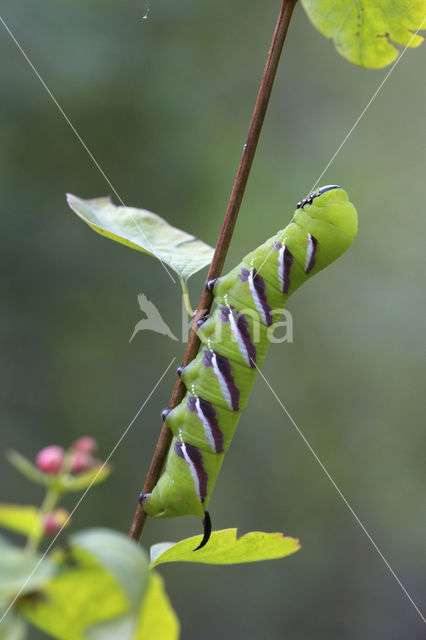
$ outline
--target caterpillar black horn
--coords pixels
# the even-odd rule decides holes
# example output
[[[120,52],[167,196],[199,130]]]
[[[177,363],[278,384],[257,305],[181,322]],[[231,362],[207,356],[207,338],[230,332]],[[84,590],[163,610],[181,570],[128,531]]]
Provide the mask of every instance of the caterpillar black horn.
[[[203,522],[204,532],[203,537],[200,543],[194,550],[195,551],[199,550],[205,546],[209,540],[211,535],[212,527],[211,519],[208,511],[205,511],[204,514],[203,518]]]

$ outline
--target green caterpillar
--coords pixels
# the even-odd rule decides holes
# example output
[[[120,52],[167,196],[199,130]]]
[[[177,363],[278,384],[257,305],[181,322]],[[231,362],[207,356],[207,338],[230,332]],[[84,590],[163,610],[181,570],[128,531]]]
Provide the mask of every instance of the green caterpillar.
[[[185,397],[176,408],[164,410],[162,416],[174,436],[163,473],[151,494],[141,494],[140,501],[146,513],[157,518],[187,515],[200,515],[204,523],[204,536],[199,548],[207,542],[211,529],[210,518],[206,509],[225,454],[230,444],[242,411],[245,407],[257,373],[264,360],[269,343],[268,328],[272,326],[274,310],[282,310],[289,296],[305,281],[335,260],[349,248],[357,232],[357,213],[346,192],[340,187],[334,185],[320,188],[298,203],[296,211],[290,224],[245,257],[229,274],[207,283],[215,298],[216,308],[212,315],[201,319],[197,323],[201,345],[198,355],[188,366],[178,368],[178,372],[187,390]]]

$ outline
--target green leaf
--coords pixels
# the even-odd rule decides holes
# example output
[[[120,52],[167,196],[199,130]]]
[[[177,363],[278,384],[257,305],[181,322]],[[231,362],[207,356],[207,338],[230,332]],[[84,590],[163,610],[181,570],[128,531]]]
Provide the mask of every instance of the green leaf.
[[[11,542],[4,536],[2,535],[0,535],[0,554],[6,552],[6,547],[8,547],[12,546]]]
[[[134,208],[115,206],[109,198],[99,198],[88,200],[81,199],[71,194],[67,194],[67,200],[71,209],[96,232],[136,250],[147,253],[157,258],[176,272],[180,280],[186,283],[189,277],[210,263],[213,255],[213,248],[189,234],[168,224],[164,219],[157,215],[148,211]]]
[[[12,598],[19,593],[23,594],[35,591],[45,585],[56,572],[56,568],[49,558],[45,558],[42,562],[40,555],[31,553],[21,548],[9,546],[1,547],[0,558],[0,599]]]
[[[27,624],[23,618],[12,608],[6,613],[10,603],[7,601],[0,601],[0,619],[2,619],[0,626],[0,640],[23,640],[26,638],[27,630]],[[5,618],[3,617],[6,612]]]
[[[42,528],[42,520],[40,517],[38,509],[32,506],[25,506],[12,504],[0,503],[0,526],[7,528],[16,532],[28,535],[39,535]]]
[[[378,68],[386,66],[396,59],[399,53],[395,45],[418,47],[424,39],[419,35],[413,35],[425,20],[426,16],[424,0],[362,0],[302,0],[302,4],[315,27],[327,38],[332,38],[339,53],[353,63],[368,68]]]
[[[43,473],[25,457],[19,453],[12,450],[7,453],[7,458],[10,463],[20,472],[30,480],[39,484],[46,486],[49,484],[49,477]]]
[[[40,593],[28,596],[19,600],[19,609],[24,616],[35,625],[53,636],[62,640],[86,640],[85,630],[92,625],[127,614],[130,607],[129,601],[124,591],[110,572],[101,567],[90,555],[77,549],[73,549],[72,556],[78,566],[63,566],[62,573],[51,580],[46,584]]]
[[[176,640],[179,636],[179,621],[171,605],[164,588],[164,583],[162,578],[157,572],[152,571],[150,577],[148,588],[141,610],[136,632],[131,640],[147,640],[151,639],[172,640]]]
[[[80,473],[76,475],[68,474],[64,474],[57,477],[57,485],[60,490],[65,492],[78,491],[85,489],[90,485],[94,486],[104,481],[111,474],[111,469],[109,465],[105,464],[94,468],[89,471]]]
[[[53,555],[59,575],[55,575],[38,593],[30,593],[19,601],[18,606],[23,615],[34,624],[53,636],[62,640],[135,640],[140,638],[149,639],[173,640],[178,637],[178,622],[164,591],[161,578],[149,569],[147,556],[143,549],[123,534],[105,529],[92,529],[71,535],[69,541],[71,546],[68,552],[57,550]]]
[[[85,640],[132,640],[136,623],[134,615],[125,615],[96,625],[91,627],[85,631]]]
[[[147,556],[143,549],[125,535],[108,529],[96,528],[74,534],[69,538],[72,546],[89,553],[98,561],[100,565],[112,574],[123,588],[129,599],[132,609],[138,610],[148,584],[149,570],[149,565]]]
[[[143,549],[123,534],[105,529],[92,529],[72,535],[70,540],[73,547],[89,553],[116,578],[125,591],[130,603],[129,615],[92,627],[87,633],[88,640],[116,640],[131,640],[157,638],[164,640],[173,640],[178,637],[179,625],[175,614],[165,593],[161,576],[149,570],[148,558]]]
[[[179,622],[175,613],[165,592],[163,580],[157,572],[151,570],[149,578],[148,587],[145,593],[143,601],[139,605],[139,610],[136,615],[130,615],[106,622],[90,628],[86,633],[87,640],[144,640],[176,640],[179,636]]]
[[[233,564],[281,558],[291,554],[300,549],[300,544],[297,539],[285,536],[281,533],[250,532],[237,539],[237,529],[227,529],[212,532],[210,540],[206,546],[195,552],[194,550],[201,541],[202,536],[197,536],[183,540],[177,543],[159,543],[151,547],[151,568],[163,563],[180,561],[213,564]]]

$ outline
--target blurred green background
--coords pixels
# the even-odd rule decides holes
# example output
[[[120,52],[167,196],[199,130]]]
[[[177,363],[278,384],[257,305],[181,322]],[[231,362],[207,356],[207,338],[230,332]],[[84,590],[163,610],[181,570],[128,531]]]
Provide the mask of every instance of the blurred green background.
[[[289,306],[294,318],[294,344],[276,345],[269,354],[263,372],[417,604],[425,602],[425,506],[424,475],[426,267],[424,197],[424,47],[407,52],[321,182],[342,184],[359,210],[360,233],[351,251],[297,293]],[[47,443],[67,445],[79,435],[90,434],[99,440],[101,457],[106,457],[173,356],[182,358],[183,345],[147,331],[128,341],[140,314],[136,296],[141,291],[154,301],[175,333],[181,334],[180,294],[158,262],[95,235],[65,206],[66,191],[85,197],[105,196],[111,191],[4,29],[0,33],[1,81],[0,127],[1,249],[1,419],[2,449],[15,448],[31,458]],[[153,0],[146,21],[144,1],[2,0],[2,16],[126,203],[147,208],[214,245],[242,149],[279,2]],[[252,530],[279,531],[301,538],[302,551],[281,561],[233,567],[174,565],[162,569],[168,592],[182,622],[183,639],[239,638],[369,640],[425,637],[421,619],[264,383],[259,377],[209,505],[215,528],[238,527],[240,534]],[[306,195],[387,71],[368,71],[349,64],[315,31],[300,6],[296,7],[265,126],[227,262],[229,268],[259,242],[287,224],[297,200]],[[73,518],[73,530],[101,525],[127,532],[160,427],[160,411],[168,402],[176,374],[171,370],[115,453],[111,479],[89,493]],[[24,503],[39,502],[42,494],[11,469],[2,456],[0,500]],[[200,533],[200,523],[194,518],[148,522],[143,545]],[[190,281],[194,305],[198,299],[205,272]],[[79,494],[68,497],[66,507],[73,508]],[[32,630],[30,638],[46,637]]]

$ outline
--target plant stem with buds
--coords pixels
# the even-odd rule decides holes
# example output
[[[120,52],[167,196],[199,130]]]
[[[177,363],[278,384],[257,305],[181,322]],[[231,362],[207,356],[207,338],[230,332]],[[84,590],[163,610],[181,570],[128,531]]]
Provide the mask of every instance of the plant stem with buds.
[[[47,488],[45,497],[40,507],[38,514],[39,518],[39,522],[36,528],[28,537],[26,547],[26,552],[33,553],[37,550],[43,537],[43,518],[51,511],[55,508],[62,494],[55,486],[52,485]]]

